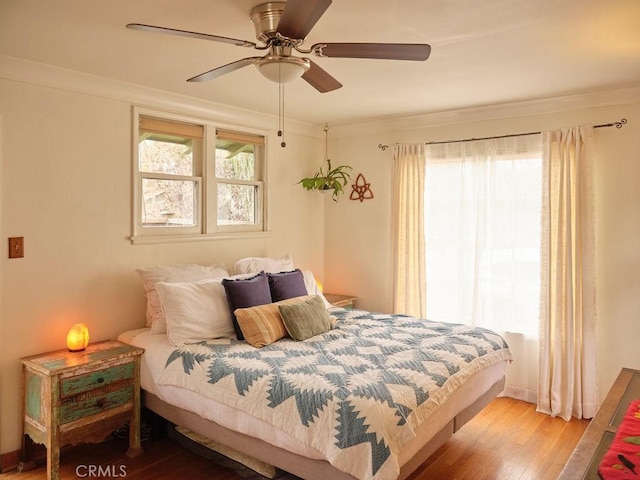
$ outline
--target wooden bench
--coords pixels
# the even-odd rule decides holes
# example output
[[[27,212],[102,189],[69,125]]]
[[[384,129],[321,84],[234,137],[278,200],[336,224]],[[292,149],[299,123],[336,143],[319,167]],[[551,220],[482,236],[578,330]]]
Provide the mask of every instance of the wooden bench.
[[[630,402],[640,399],[640,371],[627,368],[623,368],[607,395],[602,405],[588,427],[557,480],[599,480],[597,471],[599,464],[613,441],[616,431],[625,414]]]

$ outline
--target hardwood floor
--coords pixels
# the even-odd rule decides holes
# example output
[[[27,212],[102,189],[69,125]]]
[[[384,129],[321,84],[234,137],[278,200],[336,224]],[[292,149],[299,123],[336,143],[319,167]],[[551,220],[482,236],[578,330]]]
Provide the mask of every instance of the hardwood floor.
[[[533,405],[506,398],[498,398],[458,432],[415,472],[410,476],[409,480],[451,480],[458,479],[481,480],[555,480],[559,474],[589,422],[575,419],[569,422],[537,413]],[[117,438],[97,445],[83,445],[67,450],[61,457],[60,479],[90,478],[88,467],[102,467],[103,474],[92,478],[126,478],[138,480],[241,480],[242,478],[232,470],[190,452],[171,439],[143,442],[144,454],[131,459],[125,456],[126,442]],[[32,471],[20,473],[16,471],[0,474],[0,480],[46,480],[46,466],[41,466]]]
[[[569,422],[535,412],[535,405],[506,398],[500,398],[495,400],[459,431],[427,460],[409,479],[414,480],[440,479],[499,480],[555,480],[561,471],[590,421],[573,419]]]

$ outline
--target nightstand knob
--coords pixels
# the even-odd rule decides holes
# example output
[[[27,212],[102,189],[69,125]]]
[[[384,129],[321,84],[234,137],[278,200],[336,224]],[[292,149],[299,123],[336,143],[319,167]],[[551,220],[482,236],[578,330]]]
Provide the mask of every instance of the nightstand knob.
[[[106,380],[102,377],[100,377],[97,379],[97,383],[101,384],[102,383]]]
[[[102,408],[103,408],[106,402],[106,399],[104,398],[99,398],[96,402],[97,407]]]

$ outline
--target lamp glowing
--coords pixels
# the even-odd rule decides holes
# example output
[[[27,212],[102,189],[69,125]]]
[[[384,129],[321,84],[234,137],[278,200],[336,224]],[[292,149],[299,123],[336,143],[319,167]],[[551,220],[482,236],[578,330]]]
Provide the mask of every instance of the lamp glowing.
[[[77,323],[70,329],[67,335],[66,342],[67,347],[70,352],[76,352],[83,351],[87,346],[89,342],[89,333],[87,325],[83,323]]]
[[[322,293],[323,293],[323,285],[320,279],[316,276],[315,278],[314,276],[319,292]]]

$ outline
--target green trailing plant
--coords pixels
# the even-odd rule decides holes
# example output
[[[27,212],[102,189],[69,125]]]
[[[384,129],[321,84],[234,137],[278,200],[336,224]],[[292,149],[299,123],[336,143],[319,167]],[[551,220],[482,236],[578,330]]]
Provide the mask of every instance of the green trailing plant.
[[[342,165],[332,168],[331,162],[327,157],[326,162],[326,171],[321,165],[317,172],[311,177],[303,178],[299,183],[307,190],[315,190],[324,191],[333,190],[332,195],[332,200],[337,201],[339,196],[344,192],[344,188],[350,179],[349,171],[353,168],[348,165]]]
[[[325,154],[326,170],[323,169],[324,164],[320,166],[319,170],[311,177],[303,178],[299,183],[307,190],[313,190],[326,191],[333,190],[332,195],[332,200],[337,201],[340,194],[344,193],[344,188],[347,184],[350,178],[350,171],[353,167],[346,165],[341,165],[333,168],[328,157],[328,124],[325,124],[324,130],[325,136]]]

